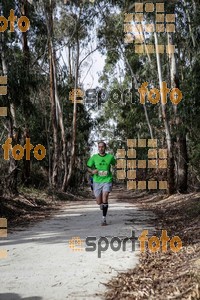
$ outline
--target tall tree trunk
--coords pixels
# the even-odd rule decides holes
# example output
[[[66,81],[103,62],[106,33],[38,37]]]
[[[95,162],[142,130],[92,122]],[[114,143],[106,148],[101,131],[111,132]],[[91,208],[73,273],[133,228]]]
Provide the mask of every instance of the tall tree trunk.
[[[69,44],[68,49],[68,59],[69,73],[69,84],[71,85],[73,81],[72,71],[71,60],[71,47]]]
[[[176,128],[176,138],[177,142],[176,144],[178,157],[177,155],[177,175],[176,173],[177,179],[176,183],[177,185],[177,190],[180,192],[186,192],[187,190],[188,167],[188,156],[187,152],[186,131],[183,122],[178,114],[178,112],[177,105],[173,105],[175,118],[174,124]],[[170,54],[169,52],[171,83],[171,88],[178,88],[179,90],[180,84],[179,78],[177,70],[177,65],[175,55],[172,51]],[[174,44],[173,39],[173,35],[174,34],[168,33],[168,42],[169,46]]]
[[[24,76],[29,77],[30,54],[28,45],[27,32],[22,32],[22,46],[23,52],[24,58],[23,56],[24,64]],[[26,150],[24,150],[23,165],[22,176],[22,180],[25,185],[28,185],[30,177],[30,160],[26,160]],[[26,142],[26,138],[30,138],[29,122],[29,118],[25,118],[25,126],[23,136],[23,144],[25,145]],[[27,1],[23,0],[22,0],[21,11],[21,15],[24,16],[28,16],[28,5]],[[27,84],[26,90],[23,101],[27,101],[30,93],[29,92],[29,87]]]
[[[66,138],[65,131],[64,127],[63,114],[60,103],[58,95],[57,84],[56,71],[56,67],[55,60],[56,60],[55,56],[55,52],[53,47],[52,46],[53,54],[53,61],[52,59],[53,65],[53,75],[54,79],[55,95],[56,110],[58,111],[58,115],[59,125],[61,130],[62,148],[63,159],[64,171],[64,175],[62,185],[62,190],[65,190],[66,185],[67,181],[67,151]]]
[[[59,157],[58,154],[59,150],[58,143],[58,126],[56,114],[55,93],[54,69],[53,66],[53,52],[51,39],[53,32],[53,4],[51,0],[50,0],[49,5],[45,7],[45,13],[46,21],[48,36],[48,47],[49,59],[50,79],[50,93],[51,111],[51,115],[53,131],[53,148],[52,169],[52,179],[51,181],[54,188],[57,186],[58,180],[58,161]]]
[[[64,176],[62,184],[62,189],[64,190],[66,185],[67,179],[67,157],[66,159],[67,151],[65,133],[63,117],[63,113],[61,107],[57,89],[56,64],[56,56],[53,43],[53,13],[54,1],[50,0],[49,5],[49,14],[46,13],[47,27],[49,43],[50,70],[51,92],[52,103],[53,103],[52,109],[54,109],[53,115],[52,117],[54,129],[55,130],[54,135],[55,149],[54,147],[54,159],[56,160],[53,164],[53,174],[52,182],[55,187],[56,183],[54,179],[55,179],[55,177],[57,182],[58,168],[58,123],[61,131],[62,147],[62,154],[64,169]]]
[[[187,191],[188,183],[188,162],[187,147],[186,134],[182,134],[180,133],[177,138],[178,157],[178,161],[177,163],[178,167],[178,171],[177,190],[181,193],[183,193]]]
[[[58,153],[59,149],[58,144],[58,126],[56,116],[55,94],[55,89],[53,75],[53,64],[52,59],[53,61],[51,47],[49,41],[49,55],[50,75],[50,91],[51,111],[52,120],[53,134],[53,147],[54,151],[53,153],[52,172],[52,186],[55,188],[57,186],[58,178]]]
[[[73,113],[73,117],[72,136],[72,147],[70,159],[68,176],[67,177],[67,182],[66,186],[68,186],[70,183],[72,176],[72,171],[74,166],[76,154],[75,152],[76,148],[75,147],[76,143],[76,139],[77,121],[77,109],[76,96],[74,92],[74,100]],[[76,92],[76,90],[78,86],[79,65],[79,63],[80,49],[78,33],[77,31],[76,39],[77,51],[76,56],[76,60],[75,79],[75,86],[74,88]]]
[[[160,56],[158,49],[158,42],[157,33],[155,29],[154,31],[155,45],[156,51],[157,67],[158,71],[159,83],[161,94],[161,104],[162,116],[164,124],[165,130],[166,139],[168,151],[168,194],[170,195],[174,193],[175,191],[175,183],[174,178],[175,180],[175,175],[174,168],[175,170],[174,161],[173,146],[171,136],[168,119],[167,118],[166,107],[165,100],[165,96],[163,88],[162,71],[161,69]]]

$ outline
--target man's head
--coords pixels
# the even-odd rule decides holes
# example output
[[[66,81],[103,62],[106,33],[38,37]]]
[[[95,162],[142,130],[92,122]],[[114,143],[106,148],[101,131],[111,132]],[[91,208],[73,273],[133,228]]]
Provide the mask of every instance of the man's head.
[[[105,153],[106,147],[106,143],[102,141],[101,141],[99,142],[98,143],[98,150],[100,155],[106,154]]]

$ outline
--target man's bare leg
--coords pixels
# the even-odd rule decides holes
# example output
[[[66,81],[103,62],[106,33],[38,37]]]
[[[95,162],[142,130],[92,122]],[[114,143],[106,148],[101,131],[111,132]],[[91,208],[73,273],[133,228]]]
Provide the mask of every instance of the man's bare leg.
[[[99,206],[100,205],[103,203],[102,193],[97,197],[96,198],[96,202]]]
[[[102,198],[103,202],[104,203],[108,203],[109,192],[103,192],[103,200]]]
[[[103,208],[103,220],[102,225],[106,225],[106,218],[108,207],[108,200],[109,192],[103,192],[103,200],[102,198],[103,202],[103,206],[102,204]]]

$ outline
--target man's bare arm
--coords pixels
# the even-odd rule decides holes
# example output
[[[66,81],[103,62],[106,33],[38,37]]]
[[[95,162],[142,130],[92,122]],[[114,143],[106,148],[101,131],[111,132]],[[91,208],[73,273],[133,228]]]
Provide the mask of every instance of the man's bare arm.
[[[98,170],[96,169],[87,168],[88,172],[92,174],[97,174],[98,172]]]

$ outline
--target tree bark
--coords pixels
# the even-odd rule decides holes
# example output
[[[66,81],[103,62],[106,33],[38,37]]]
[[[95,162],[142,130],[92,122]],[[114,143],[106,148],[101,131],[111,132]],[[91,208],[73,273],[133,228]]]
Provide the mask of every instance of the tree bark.
[[[72,176],[72,172],[75,161],[76,155],[75,151],[76,149],[75,147],[76,143],[76,139],[77,121],[77,106],[76,99],[76,95],[74,92],[74,100],[73,113],[73,117],[72,136],[72,147],[70,159],[69,168],[66,185],[64,188],[65,190],[67,186],[69,186]],[[79,38],[78,33],[77,31],[76,38],[76,43],[77,47],[76,60],[75,79],[75,86],[74,88],[76,92],[76,90],[78,86],[79,65],[80,47],[79,42]]]
[[[51,180],[53,188],[57,188],[58,178],[58,154],[59,150],[58,141],[58,126],[56,114],[55,92],[55,90],[54,71],[53,64],[53,59],[54,59],[51,39],[53,32],[53,4],[51,0],[50,0],[49,5],[45,7],[45,11],[46,21],[48,36],[48,47],[49,59],[50,79],[50,93],[51,111],[51,115],[53,131],[53,148],[52,169],[52,180]]]
[[[182,120],[178,114],[178,112],[177,105],[173,105],[174,111],[174,119],[175,117],[174,125],[176,128],[176,136],[177,144],[176,142],[177,154],[178,154],[177,159],[177,173],[176,175],[177,179],[176,181],[177,187],[176,187],[179,192],[186,192],[187,190],[188,167],[188,158],[187,149],[186,134],[187,134]],[[171,88],[180,88],[180,83],[178,74],[177,70],[177,66],[175,54],[172,52],[173,53],[169,53],[170,69],[171,84]],[[169,33],[168,34],[168,43],[169,45],[174,44],[173,39],[173,35]]]
[[[177,138],[178,158],[178,171],[177,186],[177,190],[181,193],[183,193],[187,191],[188,183],[187,184],[188,176],[188,164],[187,145],[186,138],[185,134],[179,134],[179,136]]]
[[[158,42],[157,33],[155,29],[154,31],[155,44],[156,52],[157,67],[158,71],[159,83],[161,94],[161,106],[163,122],[164,123],[166,139],[168,151],[168,170],[167,174],[168,180],[168,194],[170,195],[174,193],[175,191],[175,169],[173,149],[173,144],[170,131],[169,124],[167,117],[165,100],[164,98],[162,74],[160,59],[160,55],[158,49]]]
[[[62,156],[64,168],[64,176],[62,182],[62,189],[64,189],[66,185],[67,177],[67,160],[66,155],[67,155],[65,131],[64,127],[63,114],[61,107],[57,89],[56,64],[56,56],[54,48],[53,39],[53,8],[54,4],[53,0],[50,0],[49,7],[49,12],[48,17],[46,13],[47,25],[49,44],[50,67],[51,94],[51,97],[53,105],[52,108],[54,110],[52,118],[54,125],[54,141],[55,145],[54,150],[54,157],[55,161],[53,164],[53,175],[52,182],[55,187],[56,185],[58,174],[58,123],[61,131],[62,147]]]
[[[27,32],[22,32],[22,45],[23,53],[24,57],[23,57],[25,69],[24,67],[24,76],[28,77],[29,75],[30,55],[29,49],[27,36]],[[26,150],[24,150],[23,164],[22,177],[22,182],[26,185],[30,184],[29,183],[30,177],[30,170],[31,172],[30,164],[30,160],[27,160],[26,157]],[[23,142],[24,146],[26,142],[26,138],[30,138],[29,122],[29,118],[25,118],[25,125],[23,137]],[[21,13],[22,16],[28,16],[28,6],[27,2],[28,1],[22,0]],[[24,98],[23,100],[24,102],[28,100],[29,94],[29,85],[27,85],[26,90],[26,94],[24,94]]]

